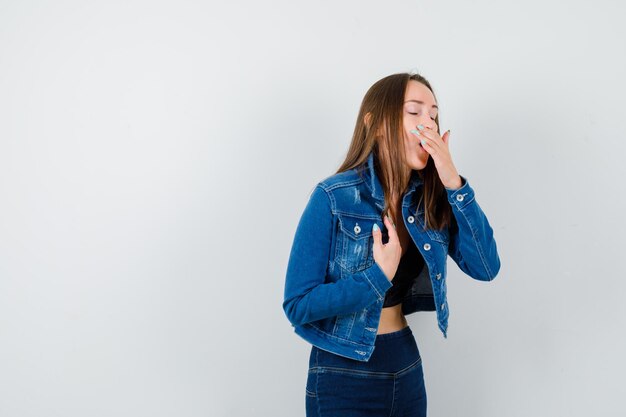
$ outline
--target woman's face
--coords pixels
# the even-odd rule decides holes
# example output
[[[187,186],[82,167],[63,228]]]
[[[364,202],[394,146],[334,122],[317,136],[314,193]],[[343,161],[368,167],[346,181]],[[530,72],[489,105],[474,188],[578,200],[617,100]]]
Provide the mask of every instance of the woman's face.
[[[424,168],[430,156],[426,150],[421,146],[419,137],[410,132],[410,130],[417,129],[417,125],[423,125],[425,129],[431,129],[437,132],[437,126],[435,120],[438,110],[435,99],[430,89],[420,82],[413,80],[409,80],[406,91],[403,112],[404,144],[408,165],[413,170],[420,170]]]

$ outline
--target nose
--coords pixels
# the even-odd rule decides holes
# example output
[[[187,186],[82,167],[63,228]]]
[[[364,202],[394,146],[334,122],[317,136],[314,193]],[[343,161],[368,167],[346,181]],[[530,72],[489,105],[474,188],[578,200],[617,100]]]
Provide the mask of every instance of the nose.
[[[425,128],[437,131],[437,126],[436,122],[429,118],[428,120],[424,120],[419,123],[420,124]]]

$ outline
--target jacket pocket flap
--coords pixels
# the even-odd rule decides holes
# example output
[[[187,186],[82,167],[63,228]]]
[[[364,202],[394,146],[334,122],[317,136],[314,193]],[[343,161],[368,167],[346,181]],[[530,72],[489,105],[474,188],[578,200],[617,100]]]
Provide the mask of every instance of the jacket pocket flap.
[[[341,230],[352,238],[355,239],[363,239],[372,236],[372,227],[376,222],[382,230],[384,226],[381,221],[375,218],[360,217],[357,215],[343,214],[339,214],[338,217]]]

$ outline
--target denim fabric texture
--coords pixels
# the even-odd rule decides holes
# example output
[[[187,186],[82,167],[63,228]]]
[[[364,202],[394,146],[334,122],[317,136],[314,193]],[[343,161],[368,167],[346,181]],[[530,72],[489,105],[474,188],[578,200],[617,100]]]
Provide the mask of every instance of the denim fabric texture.
[[[384,243],[388,242],[388,234],[382,219],[384,199],[382,186],[374,168],[374,155],[372,151],[366,163],[347,171],[332,175],[319,182],[314,188],[297,226],[286,270],[283,309],[296,334],[313,345],[341,356],[367,362],[373,353],[385,293],[392,285],[374,259],[372,228],[375,222],[381,229]],[[500,268],[500,261],[492,228],[486,216],[476,200],[475,193],[466,177],[461,175],[462,185],[457,189],[446,189],[448,200],[453,212],[453,221],[450,227],[439,230],[425,229],[424,207],[417,207],[423,183],[417,172],[413,170],[409,186],[402,199],[402,219],[411,237],[424,258],[426,266],[402,300],[402,311],[405,316],[418,311],[436,311],[438,327],[446,338],[450,311],[447,300],[446,271],[448,254],[464,273],[476,280],[489,281],[495,278]]]
[[[422,361],[418,347],[409,326],[401,330],[377,335],[375,342],[376,349],[368,362],[358,361],[333,354],[313,346],[310,353],[308,374],[305,390],[305,408],[307,417],[339,416],[346,417],[385,416],[426,417],[427,399]]]

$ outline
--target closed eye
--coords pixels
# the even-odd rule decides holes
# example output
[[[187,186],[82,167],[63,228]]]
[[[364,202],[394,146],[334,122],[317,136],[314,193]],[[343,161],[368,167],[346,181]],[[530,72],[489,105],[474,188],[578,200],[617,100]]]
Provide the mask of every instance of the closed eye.
[[[408,114],[417,115],[417,113],[408,112],[410,113]],[[432,120],[436,120],[436,118],[431,117]]]

